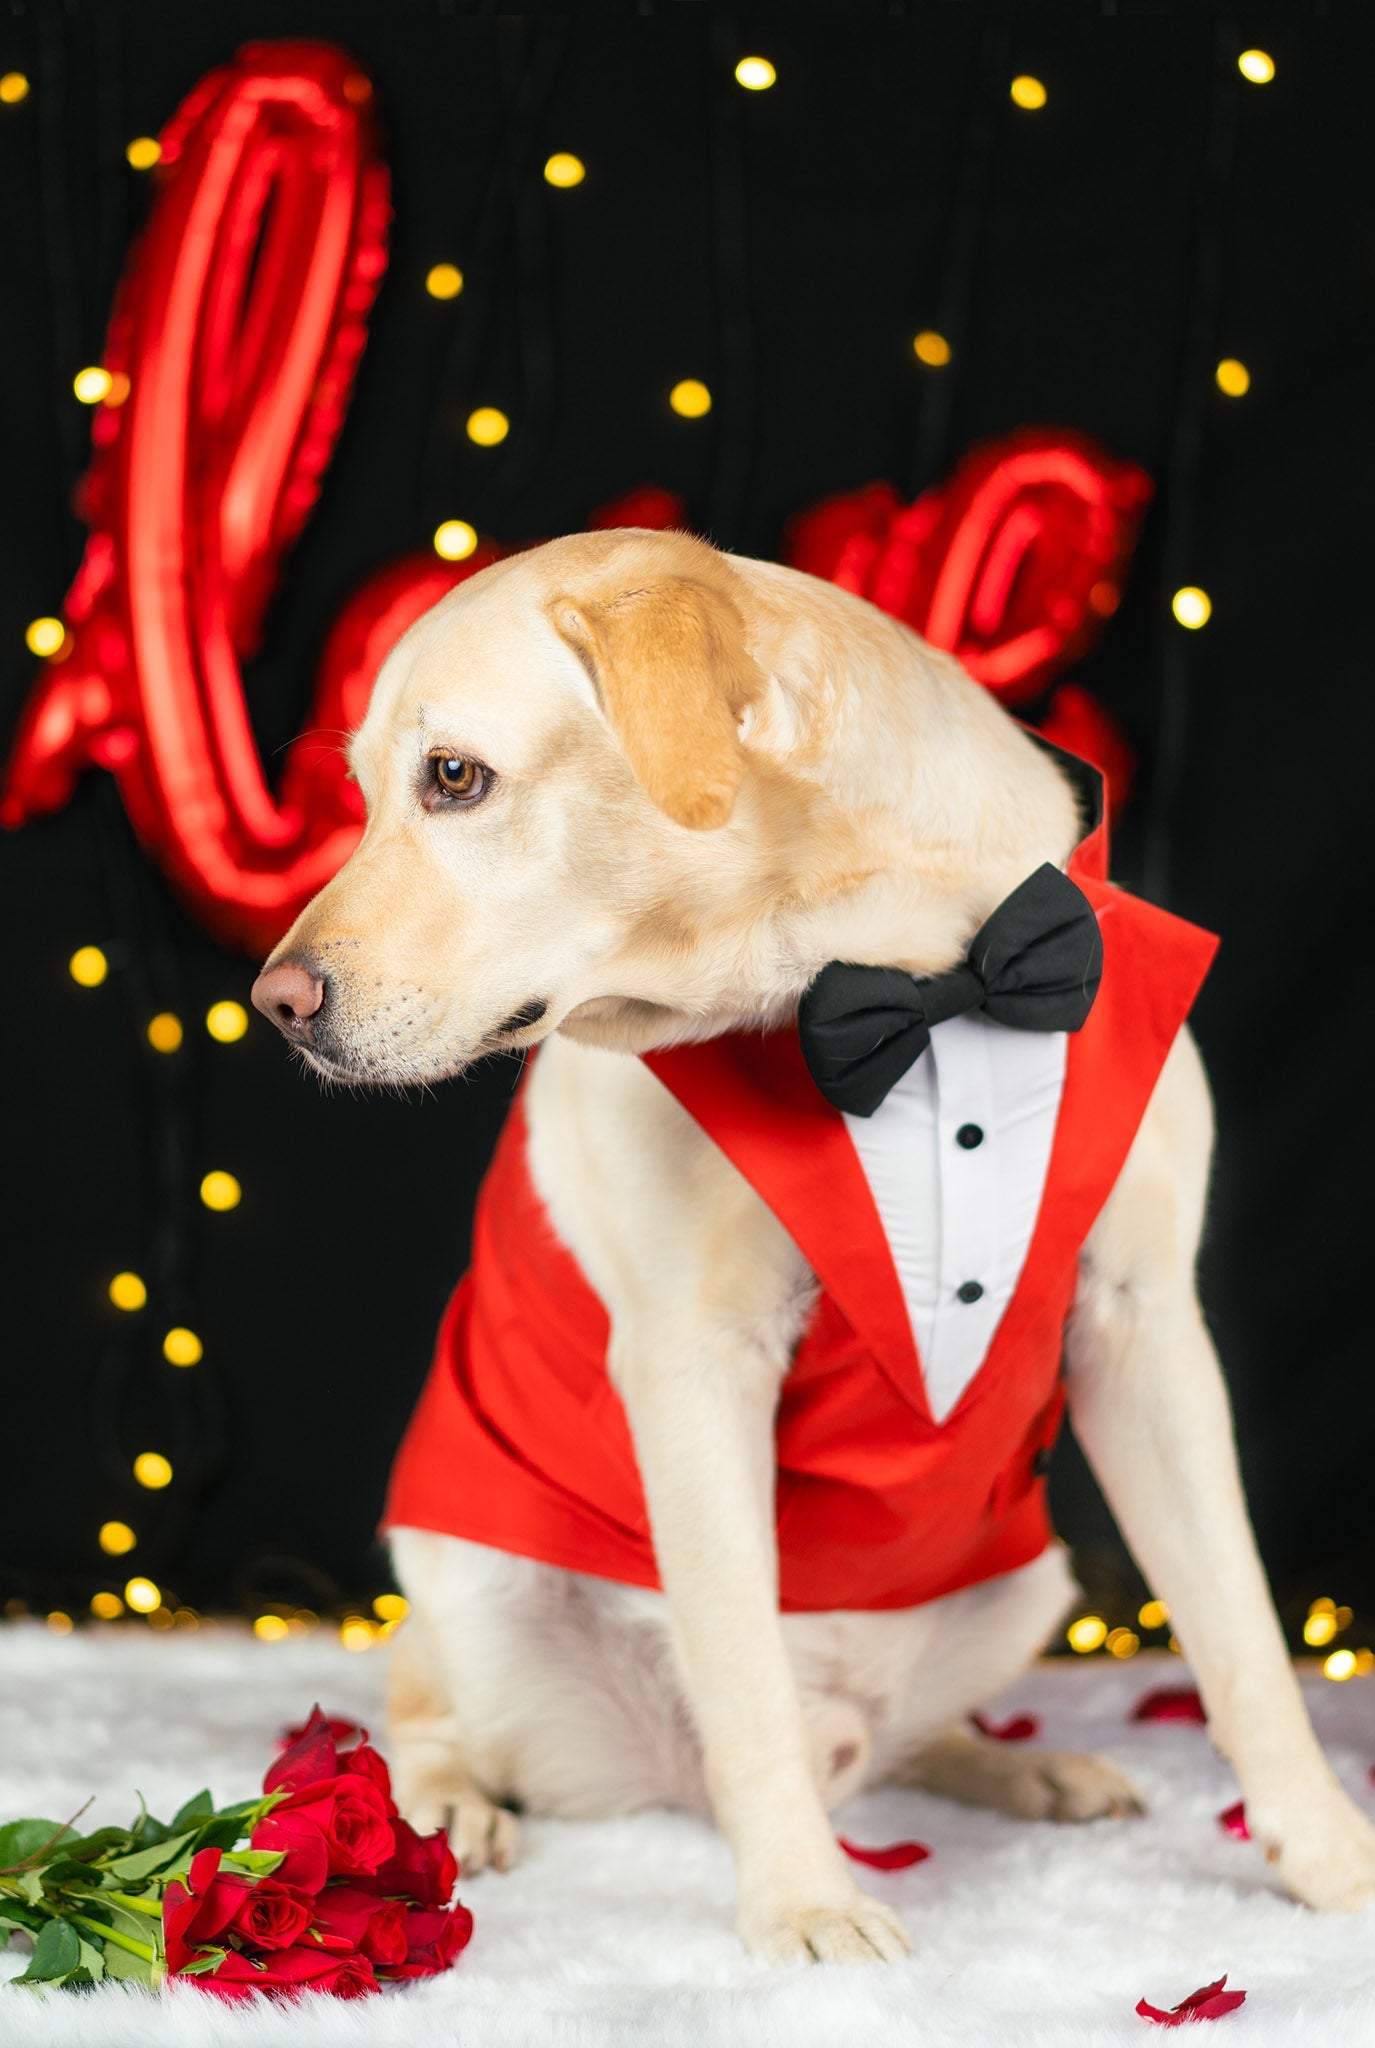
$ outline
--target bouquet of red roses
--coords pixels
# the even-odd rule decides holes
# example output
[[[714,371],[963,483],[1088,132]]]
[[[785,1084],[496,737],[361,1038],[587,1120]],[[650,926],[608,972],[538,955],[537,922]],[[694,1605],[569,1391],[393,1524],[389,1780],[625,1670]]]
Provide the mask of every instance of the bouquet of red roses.
[[[0,1946],[18,1929],[33,1939],[33,1954],[18,1984],[88,1985],[108,1976],[158,1983],[174,1975],[224,1997],[288,1994],[310,1989],[353,1998],[379,1990],[381,1981],[431,1975],[452,1965],[472,1934],[472,1914],[450,1899],[459,1871],[443,1831],[421,1838],[396,1811],[385,1763],[359,1728],[324,1718],[317,1706],[269,1769],[259,1798],[216,1809],[208,1792],[196,1793],[166,1825],[142,1810],[130,1828],[104,1827],[87,1836],[44,1820],[23,1819],[0,1828]]]

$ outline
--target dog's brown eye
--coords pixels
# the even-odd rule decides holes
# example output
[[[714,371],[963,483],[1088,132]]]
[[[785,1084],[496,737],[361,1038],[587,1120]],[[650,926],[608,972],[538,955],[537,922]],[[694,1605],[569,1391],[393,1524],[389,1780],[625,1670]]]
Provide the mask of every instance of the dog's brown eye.
[[[436,784],[446,798],[462,802],[474,803],[484,794],[487,786],[488,772],[481,763],[466,758],[454,756],[433,756],[432,760]]]

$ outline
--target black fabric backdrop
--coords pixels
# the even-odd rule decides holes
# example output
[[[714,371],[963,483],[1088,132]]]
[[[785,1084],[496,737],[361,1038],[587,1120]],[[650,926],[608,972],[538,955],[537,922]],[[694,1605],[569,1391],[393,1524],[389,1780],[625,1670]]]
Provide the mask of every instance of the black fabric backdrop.
[[[1371,867],[1369,535],[1375,263],[1370,213],[1374,36],[1353,5],[1249,11],[1240,25],[1203,7],[903,5],[716,17],[680,2],[520,15],[349,1],[15,7],[0,29],[0,67],[32,78],[29,99],[0,109],[1,671],[6,732],[32,683],[25,622],[59,609],[82,542],[69,502],[89,426],[71,374],[96,359],[119,262],[149,198],[123,147],[161,124],[200,75],[250,37],[315,34],[348,44],[375,81],[394,181],[393,251],[351,411],[316,514],[289,564],[248,689],[266,755],[302,722],[320,640],[352,587],[454,512],[509,540],[580,527],[591,508],[645,480],[684,491],[695,524],[743,552],[776,553],[786,517],[828,493],[887,476],[908,492],[937,479],[964,448],[1023,423],[1069,423],[1148,468],[1157,486],[1122,608],[1078,673],[1124,726],[1141,766],[1115,872],[1225,936],[1195,1021],[1217,1094],[1220,1141],[1202,1288],[1231,1380],[1254,1515],[1283,1602],[1330,1593],[1375,1614],[1367,1477],[1375,1418],[1365,1293],[1374,1110],[1365,1072],[1373,987],[1357,888]],[[0,1597],[73,1605],[125,1576],[95,1546],[107,1516],[138,1528],[137,1565],[197,1604],[356,1600],[386,1582],[372,1533],[385,1473],[465,1248],[473,1195],[514,1079],[499,1063],[422,1100],[319,1093],[258,1019],[239,1045],[214,1045],[199,1023],[214,998],[247,996],[252,964],[205,938],[133,844],[114,786],[94,772],[65,811],[0,840],[5,926],[6,1425]],[[1133,1584],[1103,1507],[1070,1447],[1054,1476],[1060,1521],[1100,1597],[1125,1611]],[[531,56],[550,59],[553,82],[508,182],[493,170]],[[940,321],[943,291],[964,305],[952,366],[923,372],[910,336]],[[515,426],[503,449],[474,449],[462,421],[479,402],[503,405]],[[184,1319],[205,1339],[204,1364],[178,1373],[160,1360],[160,1331]],[[684,375],[704,377],[720,402],[700,423],[675,418],[665,392]],[[1210,591],[1212,623],[1186,639],[1168,612],[1176,581]],[[131,1484],[130,1458],[151,1444],[174,1459],[175,1483],[156,1497]],[[104,1292],[122,1266],[150,1278],[150,1309],[121,1318]],[[65,962],[85,942],[104,946],[114,970],[98,991],[77,988]],[[210,1166],[241,1178],[242,1205],[212,1216],[195,1196]],[[754,47],[778,66],[772,92],[740,93],[729,66]],[[464,267],[469,288],[449,305],[425,296],[425,269],[442,258]],[[184,1050],[160,1058],[143,1034],[156,1009],[187,1020]],[[556,192],[539,175],[554,148],[586,160],[585,184]],[[1233,403],[1210,383],[1217,356],[1244,359],[1253,389]],[[1234,53],[1257,41],[1277,60],[1272,85],[1245,85]],[[1048,106],[1019,113],[1006,82],[1025,70],[1047,83]]]

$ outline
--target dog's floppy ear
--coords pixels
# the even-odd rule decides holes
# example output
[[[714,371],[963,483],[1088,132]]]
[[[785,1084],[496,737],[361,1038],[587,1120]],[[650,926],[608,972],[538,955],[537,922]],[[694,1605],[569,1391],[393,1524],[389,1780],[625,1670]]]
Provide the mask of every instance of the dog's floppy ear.
[[[550,606],[555,627],[586,666],[637,779],[649,797],[680,825],[700,829],[722,826],[731,815],[745,764],[737,720],[764,690],[764,678],[745,646],[743,617],[730,592],[692,574],[658,574],[606,598],[562,597]]]

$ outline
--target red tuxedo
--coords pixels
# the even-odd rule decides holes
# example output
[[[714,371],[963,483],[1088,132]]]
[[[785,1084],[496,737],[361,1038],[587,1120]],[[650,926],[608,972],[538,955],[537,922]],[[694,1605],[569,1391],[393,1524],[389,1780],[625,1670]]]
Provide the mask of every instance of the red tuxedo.
[[[1051,1539],[1041,1474],[1062,1410],[1061,1347],[1082,1245],[1121,1168],[1162,1066],[1216,949],[1214,937],[1106,883],[1102,827],[1078,846],[1068,868],[1096,910],[1104,946],[1103,982],[1086,1024],[1072,1035],[1045,1188],[1021,1277],[980,1367],[942,1423],[932,1420],[905,1301],[872,1196],[843,1119],[814,1088],[792,1030],[764,1038],[730,1037],[646,1056],[646,1063],[776,1213],[818,1276],[820,1293],[783,1385],[776,1428],[781,1606],[794,1610],[904,1608],[1029,1563]],[[608,1317],[570,1254],[557,1239],[528,1174],[524,1114],[514,1108],[478,1202],[472,1264],[445,1313],[431,1373],[396,1462],[384,1520],[453,1534],[578,1571],[648,1588],[659,1584],[643,1494],[624,1410],[606,1372]]]

